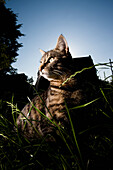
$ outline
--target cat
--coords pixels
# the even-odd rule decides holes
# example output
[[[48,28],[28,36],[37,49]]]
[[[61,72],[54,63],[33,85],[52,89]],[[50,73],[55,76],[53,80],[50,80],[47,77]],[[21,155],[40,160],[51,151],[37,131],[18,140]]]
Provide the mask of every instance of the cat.
[[[52,50],[46,52],[42,50],[40,50],[42,57],[40,61],[39,72],[38,81],[38,85],[42,77],[49,82],[44,82],[43,80],[43,86],[47,87],[41,93],[36,95],[22,110],[22,114],[19,115],[17,119],[17,123],[18,127],[23,133],[27,138],[37,138],[44,137],[48,135],[52,135],[57,133],[57,126],[58,126],[62,127],[60,128],[68,129],[69,123],[68,115],[67,114],[66,107],[71,108],[76,106],[81,105],[87,102],[87,98],[85,92],[84,92],[86,88],[84,88],[85,81],[84,80],[87,79],[88,75],[85,76],[85,79],[81,78],[82,77],[78,75],[69,79],[68,79],[71,75],[75,73],[76,68],[75,67],[75,63],[69,51],[69,48],[66,40],[64,36],[61,34],[58,39],[57,42],[56,47]],[[77,123],[76,118],[77,120],[77,115],[79,115],[79,110],[73,110],[75,111],[70,111],[70,112],[73,122]],[[34,104],[35,108],[31,105]],[[43,115],[40,114],[43,113]],[[38,110],[35,109],[37,108]],[[50,122],[52,121],[53,123]],[[55,124],[57,125],[56,127]]]

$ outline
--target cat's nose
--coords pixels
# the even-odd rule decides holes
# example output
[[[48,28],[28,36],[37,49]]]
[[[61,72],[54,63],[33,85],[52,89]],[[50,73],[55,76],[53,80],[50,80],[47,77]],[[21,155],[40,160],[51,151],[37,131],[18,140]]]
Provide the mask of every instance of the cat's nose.
[[[43,65],[42,63],[39,67],[39,71],[42,71],[43,67]]]

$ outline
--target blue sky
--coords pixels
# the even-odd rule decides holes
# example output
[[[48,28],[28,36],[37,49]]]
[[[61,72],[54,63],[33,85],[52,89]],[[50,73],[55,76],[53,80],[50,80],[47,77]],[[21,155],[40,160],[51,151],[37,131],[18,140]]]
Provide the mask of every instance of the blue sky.
[[[18,14],[18,23],[23,25],[20,31],[26,35],[18,40],[23,43],[23,47],[18,51],[19,54],[17,62],[13,66],[18,69],[18,73],[24,73],[30,77],[32,76],[35,82],[37,75],[41,55],[39,51],[40,48],[46,51],[54,48],[56,44],[58,38],[60,34],[64,35],[68,43],[71,53],[73,57],[86,56],[91,55],[95,64],[102,62],[109,62],[109,58],[113,59],[113,0],[54,0],[12,0],[8,0],[6,6],[7,7],[12,9],[14,13]],[[99,71],[102,78],[103,73],[103,70]],[[107,71],[105,75],[110,74],[110,71]]]

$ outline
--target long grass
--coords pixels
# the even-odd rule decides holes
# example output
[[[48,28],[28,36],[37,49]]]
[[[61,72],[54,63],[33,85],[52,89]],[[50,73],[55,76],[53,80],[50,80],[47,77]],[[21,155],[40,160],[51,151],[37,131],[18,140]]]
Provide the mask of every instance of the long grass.
[[[79,170],[88,170],[105,169],[109,170],[113,169],[112,161],[113,153],[113,84],[105,81],[103,81],[100,90],[100,95],[88,102],[78,106],[72,108],[68,108],[67,104],[65,104],[70,126],[70,132],[57,125],[55,122],[48,118],[37,108],[33,105],[31,101],[32,106],[40,113],[43,118],[47,119],[50,125],[54,125],[59,135],[59,139],[57,143],[50,143],[46,141],[46,137],[42,137],[39,141],[37,140],[33,142],[26,138],[19,132],[17,127],[16,120],[19,114],[22,114],[18,108],[16,104],[14,104],[14,97],[12,97],[12,102],[7,102],[7,107],[11,107],[11,119],[6,118],[4,109],[4,113],[0,113],[0,170],[11,170],[15,169],[20,170],[28,169],[55,170],[66,170],[70,169]],[[86,128],[77,131],[70,114],[73,109],[75,112],[82,109],[83,113],[86,108],[87,113],[86,122],[87,125]],[[28,118],[23,115],[25,120],[30,122],[36,133],[39,133],[37,129],[33,125]],[[93,108],[92,110],[88,110],[89,108]]]

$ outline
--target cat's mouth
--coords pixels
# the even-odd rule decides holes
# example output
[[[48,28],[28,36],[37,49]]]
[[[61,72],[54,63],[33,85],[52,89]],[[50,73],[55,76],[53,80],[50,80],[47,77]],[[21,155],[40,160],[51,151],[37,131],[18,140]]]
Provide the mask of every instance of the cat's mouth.
[[[54,78],[52,76],[51,77],[49,73],[42,70],[41,72],[40,70],[40,75],[42,76],[49,81],[53,80]]]
[[[49,81],[56,79],[59,79],[58,75],[51,73],[53,72],[49,73],[43,70],[41,71],[40,72],[41,77],[42,76]]]

